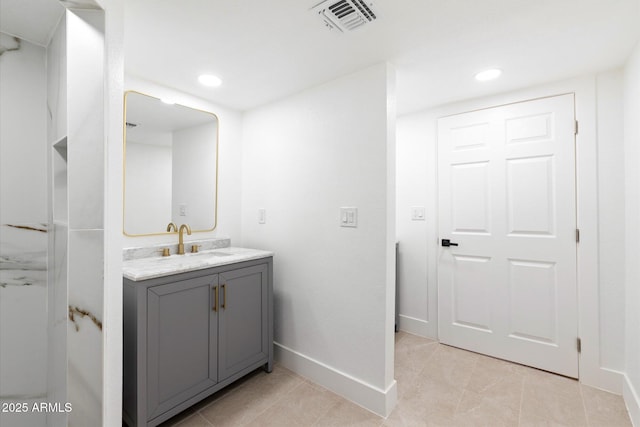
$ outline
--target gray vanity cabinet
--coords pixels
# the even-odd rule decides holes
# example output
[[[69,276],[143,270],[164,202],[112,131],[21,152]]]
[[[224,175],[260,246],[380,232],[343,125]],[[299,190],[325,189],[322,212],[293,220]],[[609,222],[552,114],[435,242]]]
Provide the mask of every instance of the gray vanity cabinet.
[[[129,426],[155,426],[259,367],[271,371],[273,358],[272,271],[272,257],[140,281],[124,280],[124,347],[123,417]]]
[[[219,312],[218,341],[218,378],[221,382],[234,374],[268,357],[270,346],[268,339],[268,322],[263,321],[267,316],[266,310],[268,306],[268,270],[266,264],[220,273],[219,277],[221,300]]]
[[[154,418],[195,395],[217,384],[217,353],[216,349],[218,316],[216,312],[212,312],[212,296],[217,285],[218,275],[212,275],[151,287],[147,291],[147,395],[148,417]]]

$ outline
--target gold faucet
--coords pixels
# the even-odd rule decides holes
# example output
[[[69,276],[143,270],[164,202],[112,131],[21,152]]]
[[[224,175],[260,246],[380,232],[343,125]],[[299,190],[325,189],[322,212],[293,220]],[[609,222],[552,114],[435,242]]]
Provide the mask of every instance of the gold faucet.
[[[184,249],[183,234],[184,230],[186,230],[188,235],[191,235],[191,229],[189,225],[187,224],[182,224],[179,229],[179,237],[178,252],[176,252],[180,255],[184,255],[185,253]]]
[[[170,222],[167,226],[166,232],[171,232],[173,228],[174,233],[175,232],[177,232],[179,230],[174,222]]]

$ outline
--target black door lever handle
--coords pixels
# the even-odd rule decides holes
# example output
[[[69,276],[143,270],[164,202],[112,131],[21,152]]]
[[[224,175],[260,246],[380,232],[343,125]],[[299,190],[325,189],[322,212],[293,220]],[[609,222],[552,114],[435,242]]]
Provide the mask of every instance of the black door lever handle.
[[[441,243],[443,247],[458,246],[458,244],[456,243],[451,242],[449,239],[442,239]]]

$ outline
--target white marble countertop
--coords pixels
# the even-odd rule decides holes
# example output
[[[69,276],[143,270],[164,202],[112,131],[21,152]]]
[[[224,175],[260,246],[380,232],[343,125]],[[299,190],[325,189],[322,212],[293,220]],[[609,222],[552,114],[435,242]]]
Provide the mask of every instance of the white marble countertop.
[[[133,281],[139,281],[174,274],[202,269],[273,256],[273,252],[254,249],[234,247],[227,247],[180,255],[172,255],[168,257],[156,256],[127,260],[123,262],[123,273],[124,277]]]

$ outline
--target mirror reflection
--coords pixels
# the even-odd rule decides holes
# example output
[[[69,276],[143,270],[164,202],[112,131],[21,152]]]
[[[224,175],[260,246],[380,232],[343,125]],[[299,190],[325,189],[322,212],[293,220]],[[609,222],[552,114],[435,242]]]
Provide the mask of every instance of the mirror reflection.
[[[124,168],[124,219],[123,230],[125,235],[134,236],[166,233],[168,223],[189,224],[193,231],[212,231],[216,226],[218,118],[213,114],[176,104],[166,103],[157,98],[133,91],[125,93]]]

